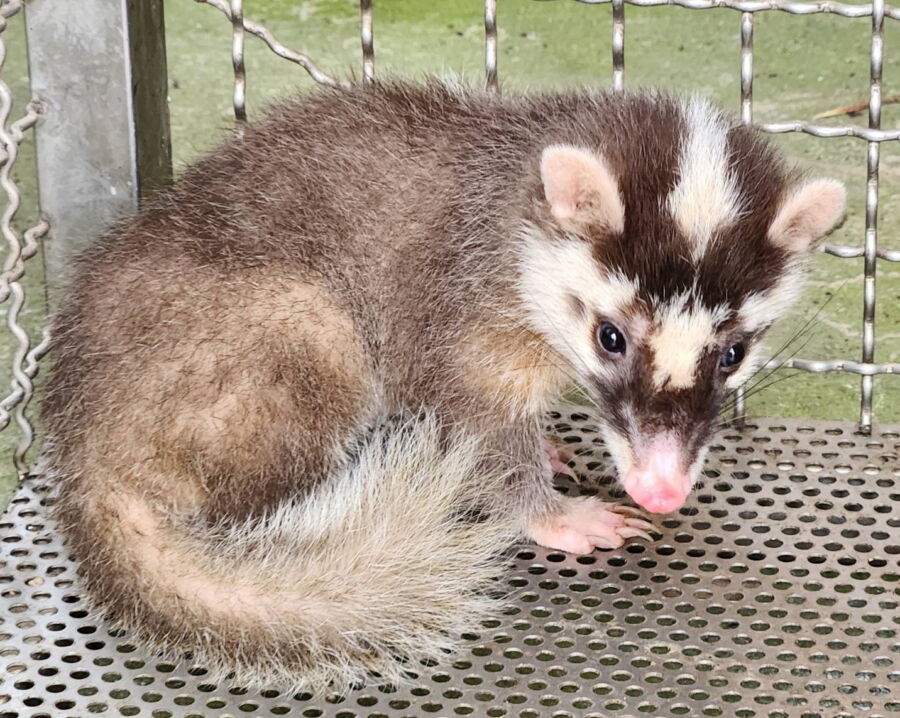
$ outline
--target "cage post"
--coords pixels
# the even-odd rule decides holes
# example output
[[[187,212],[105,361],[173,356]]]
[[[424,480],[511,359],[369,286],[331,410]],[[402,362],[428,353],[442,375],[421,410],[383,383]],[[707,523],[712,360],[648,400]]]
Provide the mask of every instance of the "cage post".
[[[612,83],[614,91],[622,91],[624,87],[624,73],[625,69],[624,62],[625,20],[624,0],[612,0],[612,50],[613,70]]]
[[[231,0],[232,40],[232,63],[234,76],[233,91],[233,107],[237,129],[239,133],[243,133],[243,123],[247,121],[246,106],[246,72],[244,60],[244,25],[242,0]]]
[[[32,91],[44,115],[36,130],[40,205],[52,228],[52,239],[44,244],[48,289],[52,295],[58,290],[69,256],[117,217],[134,210],[140,197],[171,181],[171,156],[168,113],[163,0],[82,0],[76,3],[51,0],[31,0],[26,6],[26,26]]]
[[[875,359],[875,332],[876,270],[878,247],[878,226],[880,142],[870,140],[867,144],[867,175],[865,221],[863,335],[862,363],[871,364]],[[881,126],[881,88],[883,57],[883,29],[885,10],[885,0],[874,0],[872,6],[872,21],[870,57],[870,79],[868,113],[868,127],[877,131]],[[860,430],[867,433],[871,431],[874,376],[865,373],[861,378]]]
[[[752,124],[753,118],[752,96],[753,90],[753,13],[744,11],[741,16],[741,122],[747,125]]]
[[[364,84],[369,84],[374,81],[374,40],[373,19],[372,0],[360,0],[360,36],[363,62],[362,66]]]
[[[753,91],[753,13],[744,11],[741,15],[741,59],[740,92],[741,120],[744,125],[752,125],[753,111],[752,99]],[[742,385],[736,389],[735,394],[732,420],[736,426],[743,427],[746,417],[745,394],[745,386]]]
[[[498,91],[497,16],[496,0],[485,0],[484,7],[485,49],[485,72],[487,89],[494,92]]]

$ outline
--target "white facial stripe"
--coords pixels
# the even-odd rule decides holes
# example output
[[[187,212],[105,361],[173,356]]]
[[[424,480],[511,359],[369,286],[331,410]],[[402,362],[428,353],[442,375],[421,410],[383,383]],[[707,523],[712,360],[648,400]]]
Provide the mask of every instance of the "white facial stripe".
[[[637,292],[637,284],[620,275],[607,275],[601,272],[586,243],[577,239],[557,240],[546,237],[535,227],[527,226],[520,235],[521,255],[517,288],[533,328],[547,338],[555,349],[568,358],[579,370],[596,373],[601,371],[601,364],[596,353],[592,331],[595,313],[613,317],[620,316],[623,309],[632,302]],[[580,317],[571,303],[571,296],[585,304],[586,312]]]
[[[797,299],[803,288],[803,272],[798,268],[786,274],[768,291],[753,293],[744,300],[739,311],[742,327],[746,330],[751,332],[756,331],[766,326],[776,319],[784,315]]]
[[[693,488],[699,477],[709,451],[709,446],[705,446],[700,449],[697,457],[688,470],[688,475],[691,479],[691,487]]]
[[[604,443],[611,456],[617,471],[619,481],[622,481],[626,475],[630,472],[634,464],[633,455],[629,441],[615,430],[608,426],[604,426],[603,437]]]
[[[796,266],[787,273],[768,291],[753,293],[745,299],[739,310],[740,325],[745,331],[752,332],[759,331],[786,314],[802,291],[805,276],[801,266]],[[729,376],[725,386],[730,389],[736,389],[748,380],[759,366],[763,357],[763,346],[757,341],[750,348],[738,371]]]
[[[740,200],[734,177],[728,168],[727,153],[727,123],[708,101],[693,97],[683,108],[686,125],[686,135],[680,154],[678,183],[668,197],[669,209],[683,233],[693,244],[692,252],[694,259],[701,257],[705,252],[714,231],[719,227],[734,221],[740,213]]]
[[[650,336],[649,343],[653,353],[653,379],[656,389],[678,389],[687,388],[693,385],[697,363],[701,353],[716,340],[716,327],[730,315],[730,310],[723,306],[712,311],[701,306],[688,307],[688,295],[681,295],[657,312],[658,327]]]

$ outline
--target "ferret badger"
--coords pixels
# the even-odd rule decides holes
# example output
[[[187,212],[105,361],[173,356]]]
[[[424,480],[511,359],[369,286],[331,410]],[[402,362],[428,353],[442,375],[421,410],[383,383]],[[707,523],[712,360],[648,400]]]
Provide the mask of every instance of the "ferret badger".
[[[77,260],[71,286],[53,323],[53,368],[42,402],[51,470],[60,488],[55,510],[96,608],[166,651],[187,651],[219,675],[235,670],[237,682],[339,690],[372,674],[392,682],[422,659],[441,658],[463,631],[497,608],[489,595],[503,549],[518,536],[574,554],[618,546],[649,526],[631,511],[594,498],[566,498],[550,486],[557,459],[542,430],[544,411],[575,381],[602,406],[604,437],[626,492],[650,512],[671,512],[683,504],[698,473],[724,397],[755,370],[764,332],[795,298],[812,245],[841,217],[846,193],[835,181],[807,178],[786,166],[765,139],[698,99],[586,92],[503,97],[431,84],[384,83],[363,89],[320,89],[275,108],[269,118],[222,144],[131,218],[112,228]],[[480,520],[463,520],[472,505],[479,506]]]

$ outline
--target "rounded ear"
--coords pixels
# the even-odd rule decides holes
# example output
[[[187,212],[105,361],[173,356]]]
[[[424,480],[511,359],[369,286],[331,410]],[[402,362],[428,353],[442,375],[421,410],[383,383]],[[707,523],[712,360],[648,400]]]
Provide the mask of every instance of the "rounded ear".
[[[768,235],[771,241],[792,252],[799,253],[807,251],[821,238],[833,229],[843,216],[846,203],[846,189],[842,183],[831,179],[815,179],[807,182],[789,192],[782,201],[781,205],[769,229]]]
[[[540,170],[545,196],[553,216],[562,223],[576,226],[591,222],[604,224],[616,233],[624,230],[624,210],[617,183],[602,157],[591,151],[568,145],[550,145],[542,151]]]

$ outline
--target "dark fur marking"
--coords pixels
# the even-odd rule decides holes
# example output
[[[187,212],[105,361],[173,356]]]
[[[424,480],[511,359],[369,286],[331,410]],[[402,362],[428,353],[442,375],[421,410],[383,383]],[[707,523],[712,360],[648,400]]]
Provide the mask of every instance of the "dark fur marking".
[[[728,135],[728,164],[737,179],[737,186],[742,205],[742,215],[730,226],[719,228],[699,262],[691,260],[691,244],[679,231],[674,220],[663,205],[677,181],[679,150],[685,122],[676,103],[654,112],[642,112],[633,122],[640,128],[643,146],[622,142],[617,153],[612,155],[613,166],[631,166],[631,172],[618,174],[626,215],[625,232],[619,236],[598,235],[592,238],[594,253],[601,264],[640,282],[640,296],[651,308],[697,286],[696,298],[710,309],[722,304],[736,309],[748,295],[770,288],[781,275],[790,258],[785,251],[768,241],[767,232],[785,189],[797,178],[784,165],[772,147],[756,130],[742,126],[733,126]]]

